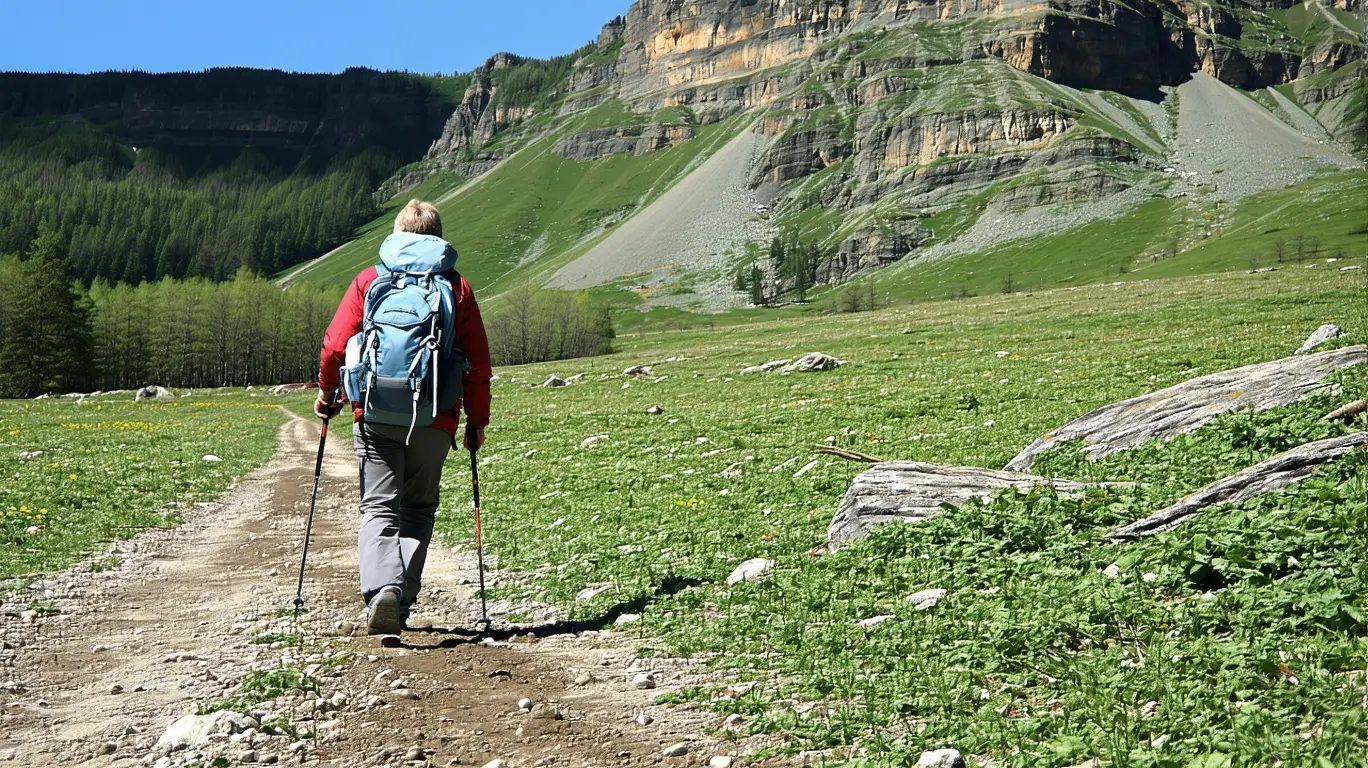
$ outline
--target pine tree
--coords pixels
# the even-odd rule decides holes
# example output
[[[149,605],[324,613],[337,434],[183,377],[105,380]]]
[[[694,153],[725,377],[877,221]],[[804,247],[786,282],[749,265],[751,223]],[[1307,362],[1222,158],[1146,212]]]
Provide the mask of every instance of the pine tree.
[[[82,384],[89,369],[89,347],[91,335],[86,303],[81,292],[65,269],[60,237],[53,229],[43,227],[14,276],[14,283],[8,287],[9,298],[0,357],[0,390],[11,397],[31,397],[44,393],[69,391]]]
[[[766,276],[758,263],[752,264],[750,277],[748,282],[751,294],[751,299],[753,304],[759,306],[767,305],[768,301],[766,291]]]

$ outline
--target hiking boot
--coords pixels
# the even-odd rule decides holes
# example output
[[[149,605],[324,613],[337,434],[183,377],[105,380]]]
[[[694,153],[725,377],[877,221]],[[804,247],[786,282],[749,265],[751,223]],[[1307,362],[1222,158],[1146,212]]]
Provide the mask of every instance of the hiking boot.
[[[376,594],[369,603],[367,611],[367,631],[369,635],[397,635],[403,630],[403,623],[401,607],[401,595],[399,589],[392,587],[386,587]]]

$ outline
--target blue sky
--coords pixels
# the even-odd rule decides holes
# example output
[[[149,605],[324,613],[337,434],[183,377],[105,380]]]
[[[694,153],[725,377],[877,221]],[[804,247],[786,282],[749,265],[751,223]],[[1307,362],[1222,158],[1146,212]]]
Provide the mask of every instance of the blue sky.
[[[199,70],[219,66],[248,66],[310,72],[336,72],[351,66],[430,73],[451,73],[471,70],[495,52],[508,51],[537,58],[564,54],[595,38],[603,24],[626,11],[631,0],[431,0],[427,2],[358,2],[354,0],[175,0],[61,0],[37,3],[0,0],[0,26],[6,40],[0,47],[0,71],[92,72],[114,69],[138,69],[156,72]]]

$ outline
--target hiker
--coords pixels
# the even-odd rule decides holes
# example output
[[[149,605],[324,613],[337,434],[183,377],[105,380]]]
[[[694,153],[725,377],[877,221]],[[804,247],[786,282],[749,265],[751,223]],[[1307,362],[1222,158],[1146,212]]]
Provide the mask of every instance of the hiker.
[[[421,588],[421,578],[439,501],[439,485],[444,462],[455,441],[463,405],[467,422],[463,443],[469,452],[481,448],[490,416],[491,363],[485,328],[470,284],[454,270],[458,254],[443,238],[439,211],[429,203],[413,200],[398,214],[393,233],[380,247],[380,265],[363,270],[351,283],[324,337],[315,414],[324,419],[340,411],[344,398],[352,404],[354,444],[360,467],[361,509],[358,550],[361,595],[365,601],[368,634],[397,635],[405,625]]]

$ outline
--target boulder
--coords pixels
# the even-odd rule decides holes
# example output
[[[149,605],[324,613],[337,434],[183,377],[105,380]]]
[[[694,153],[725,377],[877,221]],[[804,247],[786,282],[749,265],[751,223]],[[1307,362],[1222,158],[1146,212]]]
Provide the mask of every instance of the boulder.
[[[1006,470],[1027,471],[1033,466],[1039,455],[1059,442],[1077,440],[1084,442],[1084,452],[1091,461],[1134,447],[1148,440],[1169,440],[1180,434],[1193,432],[1220,415],[1237,410],[1261,411],[1290,404],[1308,395],[1327,391],[1331,385],[1323,382],[1325,377],[1343,368],[1368,362],[1368,347],[1360,345],[1325,352],[1296,356],[1207,375],[1155,392],[1099,408],[1039,438],[1008,463]]]
[[[833,370],[845,365],[847,361],[839,360],[828,355],[814,352],[804,356],[791,364],[786,366],[781,371],[785,373],[804,372],[816,372]]]
[[[623,372],[623,375],[630,376],[643,376],[652,374],[653,367],[649,365],[637,365],[626,368]]]
[[[314,385],[306,383],[300,383],[298,384],[283,384],[271,388],[270,393],[276,396],[290,394],[311,389]]]
[[[1308,353],[1321,346],[1343,335],[1343,330],[1340,326],[1333,324],[1326,324],[1317,329],[1304,343],[1295,353],[1299,355]]]
[[[175,397],[174,393],[163,387],[154,385],[150,385],[138,390],[135,395],[135,402],[146,400],[170,399]]]
[[[187,715],[174,722],[163,734],[156,743],[157,748],[164,748],[174,750],[187,748],[203,744],[214,734],[233,734],[260,727],[259,721],[247,715],[230,711],[221,711],[205,715]]]
[[[1062,479],[1050,479],[1028,474],[971,467],[959,467],[902,461],[877,464],[856,476],[829,526],[828,546],[833,551],[847,540],[865,537],[873,526],[892,521],[919,522],[935,518],[947,507],[958,506],[974,498],[988,500],[995,491],[1007,488],[1022,490],[1044,485],[1068,492],[1077,492],[1088,484]]]
[[[555,375],[552,375],[540,385],[541,388],[562,388],[568,386],[569,382]]]
[[[1169,530],[1211,506],[1236,503],[1291,486],[1307,478],[1320,466],[1368,443],[1368,431],[1312,442],[1252,466],[1232,476],[1222,479],[1143,519],[1113,530],[1109,535],[1111,539],[1132,539]]]

